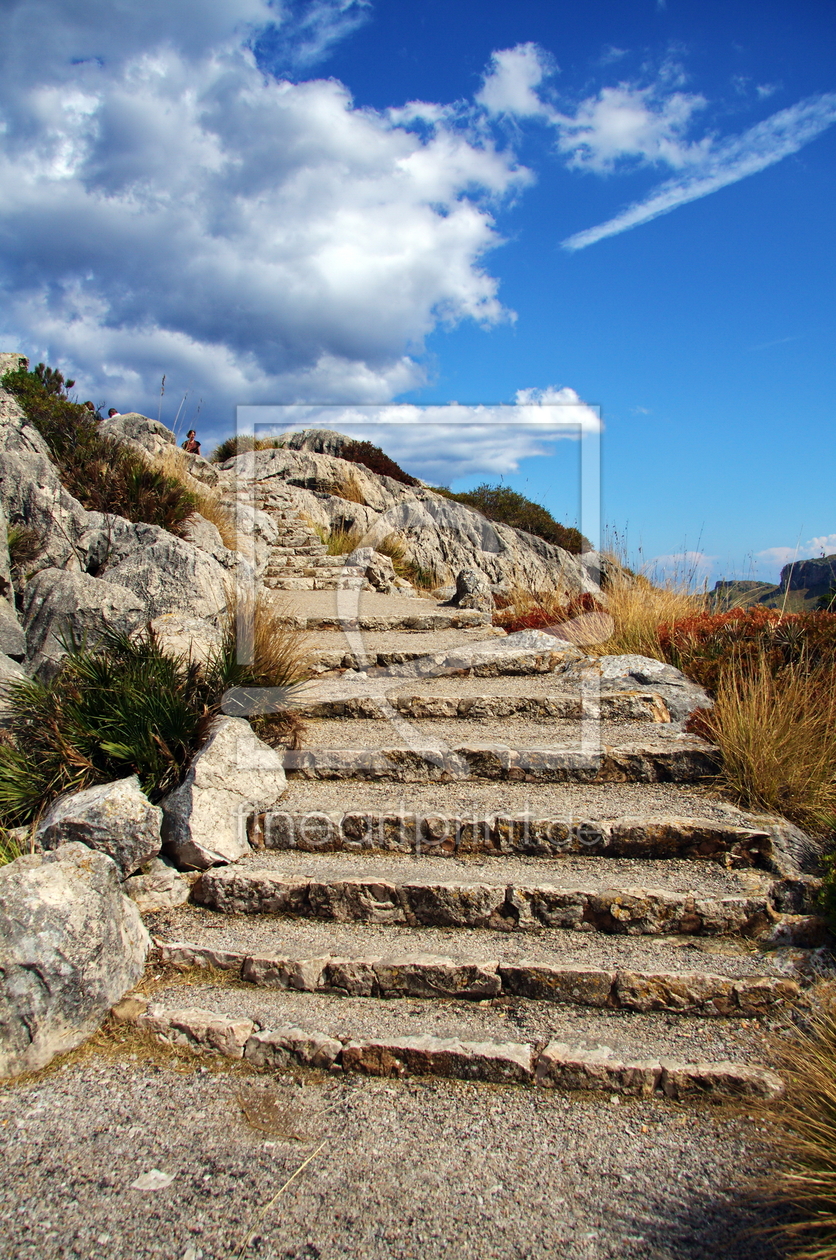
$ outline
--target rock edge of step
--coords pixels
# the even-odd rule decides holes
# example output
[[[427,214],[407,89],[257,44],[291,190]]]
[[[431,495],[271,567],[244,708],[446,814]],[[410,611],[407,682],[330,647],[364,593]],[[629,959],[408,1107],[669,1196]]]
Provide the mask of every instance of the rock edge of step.
[[[780,1076],[766,1068],[723,1061],[690,1063],[664,1059],[630,1060],[616,1058],[608,1046],[591,1050],[554,1040],[541,1049],[528,1043],[472,1042],[426,1035],[375,1039],[338,1039],[327,1034],[287,1025],[274,1030],[260,1028],[253,1020],[234,1018],[202,1008],[169,1009],[134,996],[118,1004],[112,1011],[116,1021],[131,1023],[165,1044],[249,1062],[255,1068],[282,1070],[298,1066],[376,1076],[399,1077],[416,1075],[647,1097],[658,1093],[670,1099],[708,1098],[720,1101],[736,1098],[775,1100],[785,1092]]]

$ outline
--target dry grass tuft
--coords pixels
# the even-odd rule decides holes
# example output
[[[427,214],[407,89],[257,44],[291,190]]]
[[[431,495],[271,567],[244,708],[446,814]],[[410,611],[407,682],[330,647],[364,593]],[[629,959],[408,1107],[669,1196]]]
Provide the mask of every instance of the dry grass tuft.
[[[305,631],[288,622],[288,609],[273,596],[262,591],[256,595],[254,602],[234,596],[227,610],[223,631],[226,639],[238,649],[243,656],[252,655],[252,664],[247,668],[251,681],[246,685],[260,687],[285,687],[291,690],[310,676],[309,653],[309,637]]]
[[[329,489],[329,493],[350,502],[365,505],[366,501],[358,478],[354,472],[349,470],[332,483]]]
[[[688,728],[718,744],[723,756],[723,780],[738,802],[746,807],[773,811],[820,832],[832,826],[836,813],[836,668],[831,662],[810,667],[803,660],[776,672],[764,655],[744,665],[732,659],[720,676],[714,708],[697,713]]]
[[[589,648],[590,652],[597,655],[636,654],[660,660],[666,660],[659,638],[659,627],[687,617],[694,616],[706,610],[707,602],[705,594],[692,592],[678,585],[656,585],[643,576],[633,578],[619,579],[609,586],[606,593],[608,610],[613,622],[612,634],[605,640]]]
[[[217,527],[225,547],[231,550],[237,550],[237,533],[235,521],[231,514],[222,504],[219,494],[191,475],[188,470],[189,456],[178,447],[172,445],[159,455],[147,458],[150,466],[156,471],[176,481],[195,498],[198,513]]]
[[[793,1260],[836,1260],[836,985],[820,984],[811,993],[815,1007],[802,1028],[793,1028],[790,1036],[780,1041],[776,1051],[778,1068],[787,1085],[787,1093],[778,1110],[774,1138],[783,1167],[766,1181],[762,1188],[769,1200],[780,1207],[782,1219],[775,1232]]]
[[[288,1087],[278,1088],[270,1081],[247,1081],[236,1090],[235,1096],[246,1123],[257,1132],[287,1140],[311,1141],[310,1135],[306,1130],[302,1110],[288,1095]]]

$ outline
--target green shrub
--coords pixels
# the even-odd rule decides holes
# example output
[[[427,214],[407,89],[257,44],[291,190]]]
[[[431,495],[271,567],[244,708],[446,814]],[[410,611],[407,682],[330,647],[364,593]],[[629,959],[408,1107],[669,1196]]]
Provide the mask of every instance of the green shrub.
[[[87,509],[123,516],[131,521],[155,524],[174,532],[196,509],[196,499],[180,482],[149,467],[140,455],[114,440],[101,435],[94,415],[84,407],[69,400],[64,392],[62,375],[40,366],[32,373],[23,368],[6,374],[0,383],[17,397],[28,419],[45,439],[64,487]]]
[[[344,443],[339,452],[339,458],[365,467],[374,473],[388,477],[405,485],[412,486],[420,484],[418,479],[406,473],[388,456],[379,448],[370,442],[353,440]]]
[[[164,653],[151,630],[132,638],[111,632],[92,648],[73,643],[58,675],[48,682],[25,679],[8,688],[7,742],[0,744],[0,826],[10,827],[29,823],[59,794],[135,774],[151,800],[156,802],[178,785],[194,752],[202,745],[210,722],[218,714],[224,692],[233,687],[285,687],[289,696],[302,674],[296,632],[281,633],[283,628],[255,615],[253,664],[241,664],[238,660],[235,616],[229,614],[221,648],[205,666]]]
[[[489,520],[511,526],[536,536],[573,554],[577,554],[590,549],[590,545],[577,528],[563,526],[542,506],[505,486],[484,483],[471,491],[455,493],[445,488],[435,488],[435,492],[478,511]]]

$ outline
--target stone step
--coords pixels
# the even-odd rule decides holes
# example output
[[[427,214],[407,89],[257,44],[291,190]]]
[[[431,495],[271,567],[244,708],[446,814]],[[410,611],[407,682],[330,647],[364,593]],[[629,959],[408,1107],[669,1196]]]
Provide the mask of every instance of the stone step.
[[[519,716],[538,719],[577,719],[587,716],[613,722],[634,720],[656,723],[671,723],[671,714],[663,698],[656,693],[641,691],[602,692],[596,697],[584,697],[566,690],[541,690],[508,695],[489,692],[483,685],[475,690],[471,683],[470,694],[444,694],[416,692],[416,683],[406,684],[407,690],[392,694],[388,687],[405,687],[402,681],[386,680],[386,692],[358,694],[359,687],[309,685],[293,705],[301,715],[314,718],[380,719],[386,717],[390,707],[403,716],[413,719],[457,718],[471,720],[487,720]]]
[[[264,585],[270,589],[275,590],[293,591],[308,590],[313,591],[315,588],[315,583],[313,578],[292,576],[284,577],[271,577],[264,578]]]
[[[582,657],[580,649],[537,631],[508,635],[484,622],[461,628],[460,635],[453,633],[453,627],[436,627],[436,634],[445,634],[447,642],[427,633],[398,633],[396,629],[383,634],[370,630],[360,649],[346,642],[342,634],[320,635],[310,657],[314,673],[340,669],[371,671],[394,681],[422,680],[481,677],[525,677],[561,672]]]
[[[812,907],[819,881],[797,874],[791,845],[781,820],[721,821],[707,818],[659,814],[603,818],[583,815],[556,817],[524,810],[517,814],[431,813],[400,811],[353,810],[349,812],[313,810],[295,813],[283,805],[272,811],[249,815],[248,834],[253,848],[316,853],[337,852],[357,853],[386,852],[456,858],[482,854],[489,856],[513,855],[553,858],[563,855],[655,860],[709,859],[731,869],[760,868],[798,883],[793,895],[801,899],[805,888],[807,903],[795,905],[799,913]],[[788,888],[786,910],[792,909]]]
[[[744,936],[754,939],[775,939],[782,918],[775,909],[772,880],[750,874],[745,884],[710,863],[698,864],[684,878],[681,870],[659,872],[660,864],[644,863],[644,870],[655,882],[641,881],[643,863],[630,863],[626,879],[611,868],[589,870],[585,878],[556,862],[526,863],[519,859],[485,859],[481,866],[462,876],[443,859],[434,863],[390,856],[371,865],[325,855],[283,853],[279,865],[258,854],[232,868],[212,868],[199,875],[192,888],[192,901],[225,914],[265,914],[334,921],[535,933],[545,928],[624,935]]]
[[[151,1000],[143,996],[125,999],[114,1010],[115,1019],[133,1022],[158,1040],[203,1053],[247,1060],[255,1069],[283,1071],[303,1067],[387,1077],[427,1076],[648,1097],[655,1095],[687,1101],[705,1098],[778,1098],[784,1089],[780,1076],[759,1065],[741,1062],[739,1039],[715,1036],[719,1021],[689,1021],[687,1037],[665,1027],[656,1045],[648,1033],[658,1025],[659,1015],[623,1016],[618,1013],[584,1012],[583,1039],[570,1038],[573,1022],[560,1017],[553,1005],[545,1022],[531,1003],[523,1027],[515,1019],[510,1029],[507,1012],[452,1003],[443,1010],[411,998],[406,1012],[401,1002],[253,990],[228,984],[158,986]],[[737,1057],[710,1057],[712,1045],[723,1051],[730,1042]],[[627,1018],[641,1026],[625,1034],[624,1023]],[[707,1052],[694,1060],[702,1042]],[[600,1041],[606,1034],[617,1046]],[[421,1007],[437,1008],[427,1016]],[[757,1043],[748,1037],[748,1050]]]
[[[489,626],[491,614],[477,610],[441,609],[425,612],[363,614],[363,611],[341,614],[336,608],[326,613],[280,616],[277,621],[315,631],[360,630],[374,632],[402,631],[428,632]],[[386,596],[378,596],[382,600],[387,600]]]
[[[305,535],[299,535],[296,543],[291,539],[287,540],[282,543],[273,545],[270,550],[270,555],[278,557],[283,556],[293,557],[310,556],[323,556],[327,554],[327,548],[322,544],[312,542]]]
[[[305,956],[285,949],[253,951],[224,949],[213,942],[156,939],[153,960],[182,972],[223,971],[248,984],[276,989],[389,999],[410,997],[478,1001],[507,997],[573,1006],[643,1012],[662,1011],[680,1015],[739,1018],[757,1017],[799,999],[800,982],[787,976],[725,975],[708,971],[642,971],[548,962],[532,958],[509,961],[494,958],[458,957],[415,951],[405,941],[400,951],[381,953],[381,941],[365,952],[331,952]]]
[[[285,768],[289,777],[322,780],[383,780],[402,783],[458,783],[474,780],[511,780],[537,783],[574,781],[588,783],[621,782],[691,782],[715,776],[719,767],[719,752],[715,747],[694,736],[682,735],[670,739],[597,746],[593,752],[582,751],[577,742],[565,747],[508,748],[502,745],[475,743],[445,748],[435,741],[424,747],[342,748],[311,748],[285,753]]]

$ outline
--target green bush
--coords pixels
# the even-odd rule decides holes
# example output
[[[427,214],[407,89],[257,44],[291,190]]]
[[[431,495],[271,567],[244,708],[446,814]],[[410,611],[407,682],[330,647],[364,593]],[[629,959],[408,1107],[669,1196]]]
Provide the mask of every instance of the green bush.
[[[132,638],[111,632],[92,648],[73,643],[58,675],[46,683],[31,678],[12,685],[6,695],[11,714],[6,724],[6,742],[0,745],[0,827],[29,824],[58,795],[135,774],[151,800],[156,802],[179,784],[193,754],[203,744],[211,720],[218,714],[224,692],[231,687],[257,686],[286,687],[289,695],[300,677],[299,660],[291,638],[285,643],[273,632],[266,648],[260,644],[257,620],[254,664],[244,666],[237,661],[235,616],[229,615],[221,648],[206,666],[164,653],[151,630]]]
[[[405,485],[412,486],[420,484],[418,479],[403,471],[400,466],[379,448],[369,441],[345,441],[339,452],[339,458],[364,467],[376,474],[386,476]]]
[[[563,526],[542,506],[505,486],[484,483],[471,491],[455,493],[446,488],[436,487],[435,492],[478,511],[489,520],[511,526],[529,533],[574,554],[590,549],[590,545],[577,528]]]
[[[87,509],[122,516],[133,522],[155,524],[174,532],[196,510],[197,500],[180,482],[149,467],[140,455],[100,433],[95,417],[89,410],[67,399],[61,374],[39,365],[33,373],[23,368],[4,375],[0,384],[16,396],[29,420],[45,439],[64,486]]]

